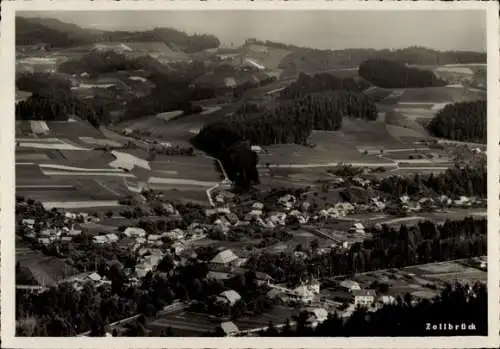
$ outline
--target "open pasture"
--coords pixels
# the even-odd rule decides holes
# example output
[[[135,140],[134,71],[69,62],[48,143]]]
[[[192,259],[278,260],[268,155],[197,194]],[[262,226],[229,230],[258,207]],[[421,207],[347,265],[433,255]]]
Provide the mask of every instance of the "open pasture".
[[[66,263],[61,259],[54,257],[45,255],[38,251],[32,250],[28,244],[20,240],[16,240],[16,263],[20,263],[20,266],[28,269],[40,286],[41,285],[50,286],[70,276],[76,275],[80,272]]]
[[[56,137],[67,138],[71,140],[77,140],[81,137],[87,137],[104,138],[100,131],[93,127],[89,124],[80,120],[76,120],[72,122],[64,121],[51,121],[47,122],[47,123],[51,137]]]
[[[397,102],[408,102],[413,103],[417,102],[434,103],[444,103],[451,102],[470,101],[480,99],[485,99],[486,95],[485,91],[471,90],[466,88],[448,87],[436,87],[416,88],[406,89]]]
[[[152,175],[159,177],[185,179],[201,181],[218,182],[222,179],[222,175],[216,166],[215,160],[202,156],[191,157],[175,156],[157,156],[154,161],[150,162],[150,166],[154,172]]]
[[[206,191],[208,187],[190,186],[173,185],[163,184],[156,184],[152,183],[154,184],[149,184],[149,187],[156,192],[161,193],[164,198],[169,201],[192,202],[203,204],[203,205],[208,204],[208,197]]]
[[[422,278],[436,282],[442,283],[466,282],[473,283],[479,281],[486,281],[487,277],[487,272],[474,268],[466,266],[456,261],[452,261],[446,262],[422,265],[406,268],[403,270],[417,275]]]
[[[341,163],[349,163],[354,162],[374,164],[382,163],[384,162],[373,156],[365,155],[355,149],[349,148],[344,145],[339,146],[337,150],[313,149],[298,145],[292,144],[284,144],[280,145],[273,145],[267,148],[265,153],[259,154],[259,166],[263,168],[269,166],[270,167],[290,165],[291,168],[295,166],[314,167],[334,167]],[[348,148],[350,151],[343,151]]]
[[[257,62],[259,64],[263,66],[267,69],[277,69],[283,59],[291,53],[291,51],[284,49],[270,47],[263,45],[255,44],[251,44],[246,46],[246,57]]]
[[[428,138],[430,136],[427,130],[421,125],[414,121],[406,119],[401,118],[400,120],[395,120],[393,124],[387,124],[387,130],[389,134],[393,137],[402,141],[420,140]]]

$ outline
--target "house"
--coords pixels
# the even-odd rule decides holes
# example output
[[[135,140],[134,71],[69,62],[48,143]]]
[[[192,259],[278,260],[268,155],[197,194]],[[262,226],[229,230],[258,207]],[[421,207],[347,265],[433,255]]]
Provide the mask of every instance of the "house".
[[[282,205],[285,209],[291,209],[295,204],[297,200],[296,197],[290,194],[288,194],[278,199],[278,203]]]
[[[33,228],[35,224],[35,220],[33,219],[23,219],[22,221],[22,225],[29,227],[29,228]]]
[[[217,301],[228,304],[230,307],[234,306],[240,299],[241,301],[241,297],[236,291],[232,290],[227,290],[218,295],[217,297]]]
[[[239,258],[239,257],[234,254],[231,250],[224,250],[216,255],[210,262],[210,265],[213,269],[218,270],[225,270],[234,266],[235,266]]]
[[[251,147],[251,151],[258,153],[261,153],[262,152],[262,148],[260,146],[256,145],[252,145]]]
[[[364,234],[365,232],[365,228],[363,224],[361,223],[354,223],[352,227],[349,230],[350,232],[360,234]]]
[[[93,243],[98,245],[102,245],[108,243],[108,239],[104,236],[98,235],[93,237]]]
[[[371,290],[353,290],[352,293],[354,297],[354,301],[355,305],[360,306],[368,307],[369,306],[375,301],[375,295],[376,297],[375,291]]]
[[[180,241],[175,241],[171,246],[171,248],[175,251],[173,252],[177,255],[183,252],[186,248],[186,246]]]
[[[65,212],[64,217],[65,215],[66,220],[67,219],[73,220],[77,218],[77,214],[70,212]]]
[[[459,199],[455,200],[454,199],[454,204],[458,206],[461,206],[466,207],[471,205],[471,201],[468,197],[464,196],[460,196]]]
[[[388,295],[382,295],[378,297],[379,304],[380,303],[385,304],[392,304],[396,303],[396,298],[394,296]]]
[[[231,321],[227,321],[229,322],[222,322],[220,326],[221,329],[226,336],[233,336],[237,335],[240,331],[238,327]]]
[[[101,281],[102,278],[101,277],[99,274],[94,272],[94,273],[89,274],[87,277],[87,279],[94,282],[98,282]]]
[[[46,238],[40,238],[38,239],[38,243],[39,243],[43,245],[50,245],[51,242],[50,239]]]
[[[167,237],[172,240],[174,241],[182,239],[185,237],[185,234],[183,230],[177,228],[170,231],[162,234],[162,237]]]
[[[257,210],[261,210],[259,211],[263,210],[264,206],[264,204],[260,202],[255,202],[254,204],[253,202],[252,209]]]
[[[119,238],[116,234],[112,233],[110,233],[106,235],[106,239],[107,238],[109,242],[113,243],[118,241],[119,239]]]
[[[269,219],[273,224],[280,225],[285,225],[287,215],[285,213],[281,212],[274,212],[269,215]]]
[[[161,239],[161,236],[160,235],[150,234],[147,239],[150,242],[155,242]]]
[[[123,233],[123,234],[128,237],[140,237],[142,238],[146,236],[147,235],[145,230],[141,228],[133,227],[127,227]]]
[[[340,283],[340,287],[350,292],[361,290],[360,285],[356,282],[352,280],[345,280]]]

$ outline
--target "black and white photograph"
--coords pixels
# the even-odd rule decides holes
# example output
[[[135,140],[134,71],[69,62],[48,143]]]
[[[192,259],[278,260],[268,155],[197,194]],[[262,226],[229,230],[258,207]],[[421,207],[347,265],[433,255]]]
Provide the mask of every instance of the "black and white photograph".
[[[2,249],[7,243],[11,257],[3,257],[2,296],[8,274],[11,313],[3,317],[2,326],[12,332],[11,344],[20,338],[43,337],[23,346],[49,347],[49,337],[75,337],[80,348],[96,337],[149,337],[128,342],[143,347],[153,337],[171,338],[202,337],[200,343],[217,336],[262,346],[271,337],[295,337],[312,340],[316,337],[381,339],[396,336],[409,345],[408,337],[430,337],[428,347],[441,337],[470,337],[468,347],[486,346],[499,331],[489,323],[488,292],[497,294],[498,276],[494,290],[488,290],[488,205],[489,182],[487,152],[491,88],[497,92],[498,61],[491,61],[491,29],[498,49],[498,4],[479,3],[460,8],[452,4],[393,10],[389,7],[297,9],[234,7],[215,9],[171,9],[157,2],[158,8],[100,10],[97,3],[59,9],[55,0],[40,11],[26,6],[2,13],[2,51],[7,41],[13,44],[11,61],[15,100],[8,110],[14,166],[11,192],[11,221],[2,221]]]

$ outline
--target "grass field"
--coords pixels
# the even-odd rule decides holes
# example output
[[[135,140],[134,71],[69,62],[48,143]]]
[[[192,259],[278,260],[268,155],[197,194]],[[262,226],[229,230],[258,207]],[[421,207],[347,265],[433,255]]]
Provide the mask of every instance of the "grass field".
[[[32,250],[27,244],[19,240],[16,243],[16,261],[23,267],[27,268],[40,285],[50,286],[61,280],[71,276],[79,274],[79,271],[65,263],[64,261],[58,258],[44,255],[41,252]]]

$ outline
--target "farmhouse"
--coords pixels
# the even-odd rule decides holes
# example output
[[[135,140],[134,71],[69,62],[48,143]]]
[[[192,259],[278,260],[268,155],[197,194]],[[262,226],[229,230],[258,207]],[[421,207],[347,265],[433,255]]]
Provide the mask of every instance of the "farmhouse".
[[[375,292],[372,290],[353,290],[352,293],[354,297],[354,302],[356,306],[362,306],[367,307],[371,305],[374,302],[375,298]]]
[[[223,292],[217,297],[217,301],[223,303],[227,304],[230,306],[234,306],[240,299],[241,301],[241,297],[236,291],[232,290],[228,290]]]
[[[210,262],[210,265],[213,269],[218,270],[225,270],[229,268],[231,268],[236,265],[239,258],[239,257],[234,254],[231,250],[224,250],[216,255]]]
[[[362,223],[355,223],[349,230],[350,232],[358,234],[364,234],[365,232],[365,228]]]
[[[22,221],[22,225],[26,226],[30,228],[34,228],[33,227],[35,224],[35,220],[33,219],[23,219]]]
[[[123,234],[128,237],[144,237],[146,236],[146,232],[144,229],[140,228],[132,227],[127,227],[123,233]]]

